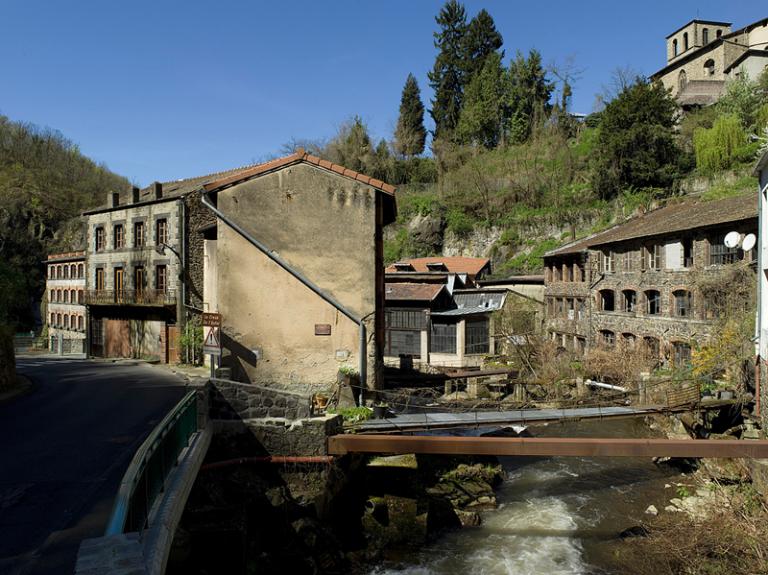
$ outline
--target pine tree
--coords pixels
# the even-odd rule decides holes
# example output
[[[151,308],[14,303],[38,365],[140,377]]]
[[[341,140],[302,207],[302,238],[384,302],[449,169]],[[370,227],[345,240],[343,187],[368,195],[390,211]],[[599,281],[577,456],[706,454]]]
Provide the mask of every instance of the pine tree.
[[[505,86],[505,71],[501,62],[501,55],[495,52],[486,57],[484,66],[474,77],[467,88],[465,93],[464,104],[456,132],[456,137],[459,142],[480,145],[490,149],[498,146],[503,133],[503,117]]]
[[[394,135],[394,148],[396,153],[406,158],[420,155],[424,151],[426,136],[426,130],[424,126],[424,107],[421,100],[419,86],[414,76],[409,74],[404,86],[402,93],[397,125]]]
[[[434,91],[434,98],[430,112],[435,124],[434,134],[436,139],[450,139],[459,120],[462,105],[465,68],[464,56],[467,28],[465,8],[456,0],[449,0],[435,19],[441,29],[434,34],[435,47],[439,50],[433,69],[429,74],[430,85]]]
[[[544,119],[551,110],[550,99],[555,86],[547,77],[541,63],[541,57],[537,50],[531,50],[527,59],[522,53],[518,52],[515,58],[510,64],[508,81],[507,114],[508,131],[512,142],[523,142],[528,138],[536,122]]]
[[[485,9],[481,9],[475,17],[470,21],[465,38],[464,57],[464,68],[466,84],[470,84],[476,73],[481,71],[487,57],[500,49],[503,44],[502,36],[497,30],[493,19]],[[500,56],[503,58],[503,51]]]

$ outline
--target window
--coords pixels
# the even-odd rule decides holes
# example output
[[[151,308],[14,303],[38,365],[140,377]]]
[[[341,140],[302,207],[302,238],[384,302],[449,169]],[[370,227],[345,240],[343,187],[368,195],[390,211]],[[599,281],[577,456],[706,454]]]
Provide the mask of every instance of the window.
[[[63,302],[65,303],[69,303],[69,290],[63,290]]]
[[[613,290],[602,290],[599,292],[600,302],[600,309],[603,311],[615,311],[615,307],[614,294]]]
[[[61,313],[57,313],[56,316],[56,325],[57,327],[61,327],[62,325],[62,315]]]
[[[399,356],[404,355],[418,358],[421,354],[421,339],[419,331],[407,330],[389,329],[386,333],[386,349],[385,354],[388,356]]]
[[[72,289],[71,291],[70,289],[70,302],[73,303],[79,303],[77,299],[77,294],[76,290]]]
[[[78,264],[78,279],[83,279],[84,277],[84,264],[80,263],[82,264]]]
[[[661,313],[661,301],[660,292],[656,290],[648,290],[645,292],[646,304],[646,313],[649,315],[657,315]]]
[[[56,292],[56,300],[57,302],[61,302],[63,301],[62,290],[60,289],[59,288]]]
[[[103,268],[97,268],[95,271],[95,289],[100,291],[105,289],[105,277]]]
[[[70,329],[75,330],[77,329],[77,316],[73,313],[70,317]]]
[[[622,292],[623,298],[623,312],[634,313],[636,310],[636,306],[637,298],[635,290],[625,290]]]
[[[704,66],[705,75],[712,76],[715,74],[715,62],[713,59],[709,59],[705,61]]]
[[[121,224],[115,224],[113,230],[113,244],[115,249],[119,249],[125,247],[125,235],[124,226]]]
[[[720,235],[710,239],[710,265],[723,265],[733,263],[742,259],[743,259],[743,253],[741,249],[737,247],[733,248],[728,248],[725,244],[725,235]]]
[[[702,44],[705,45],[709,43],[709,32],[708,28],[703,28],[702,33]]]
[[[48,278],[51,279],[55,279],[55,266],[49,266],[48,269]]]
[[[77,275],[77,267],[75,264],[71,264],[70,267],[70,275],[71,279],[76,279]]]
[[[422,310],[394,309],[385,310],[386,328],[412,329],[417,330],[423,330],[427,328],[426,313]]]
[[[443,353],[454,354],[457,352],[456,337],[456,322],[442,322],[433,320],[431,328],[430,352],[435,353]]]
[[[562,270],[560,266],[555,265],[552,269],[553,271],[553,281],[556,282],[560,282],[562,279]]]
[[[133,243],[134,247],[138,248],[143,247],[145,243],[145,239],[144,237],[145,233],[144,226],[144,222],[135,222],[133,232]]]
[[[158,219],[156,223],[156,243],[159,245],[168,243],[168,227],[166,219]]]
[[[691,364],[691,348],[689,344],[681,342],[673,342],[673,362],[675,367],[685,367]]]
[[[69,266],[65,265],[66,266],[63,266],[64,279],[69,279]]]
[[[105,247],[105,233],[103,227],[99,227],[95,229],[95,251],[103,251]]]
[[[54,327],[55,325],[56,319],[56,315],[55,313],[51,313],[50,316],[49,326]]]
[[[693,268],[693,256],[694,244],[692,238],[689,237],[682,240],[683,256],[683,268]]]
[[[55,294],[56,296],[55,290],[50,290],[49,301],[50,302],[55,302]]]
[[[465,321],[465,354],[485,354],[489,353],[490,347],[490,324],[488,318],[479,318]]]
[[[77,328],[79,331],[83,331],[84,329],[84,320],[83,316],[78,316],[77,321]]]
[[[622,333],[622,343],[625,349],[631,350],[635,348],[636,344],[636,336],[631,333]]]
[[[654,337],[650,336],[643,337],[643,342],[645,355],[649,358],[658,358],[660,348],[658,339]]]
[[[678,290],[673,293],[674,303],[674,315],[678,317],[692,317],[693,313],[693,300],[692,295],[690,292],[683,290]]]
[[[689,39],[688,34],[687,32],[683,34],[683,51],[687,51],[689,48]]]
[[[157,265],[155,272],[155,286],[156,290],[161,292],[165,292],[168,288],[167,265]]]
[[[678,54],[678,43],[677,39],[674,39],[672,43],[673,49],[673,57],[676,57]]]
[[[629,272],[633,271],[634,257],[634,251],[625,251],[622,255],[622,270],[625,272]]]
[[[137,294],[141,294],[146,287],[146,274],[144,266],[136,266],[134,269],[134,288]]]
[[[124,297],[125,284],[124,279],[124,269],[121,267],[114,267],[114,280],[113,284],[115,296],[117,302],[122,302]]]
[[[564,281],[568,282],[572,282],[574,281],[573,270],[573,266],[567,263],[563,265],[563,275]]]
[[[602,269],[603,273],[614,273],[614,254],[610,250],[606,252],[602,252],[601,260],[602,264]]]
[[[607,330],[600,330],[600,343],[605,346],[612,347],[615,345],[615,335],[613,331]]]
[[[650,270],[658,270],[661,266],[661,252],[662,246],[658,243],[653,245],[645,246],[644,250],[643,265],[643,269]]]
[[[69,316],[66,314],[64,314],[63,319],[63,325],[64,329],[68,329],[69,327]]]
[[[78,303],[84,303],[84,291],[82,290],[78,290]]]
[[[678,90],[679,92],[683,92],[687,84],[687,76],[685,70],[681,70],[679,73],[678,80]]]
[[[586,280],[585,269],[584,264],[579,262],[575,264],[575,265],[577,269],[576,277],[576,281],[581,282],[585,282]]]

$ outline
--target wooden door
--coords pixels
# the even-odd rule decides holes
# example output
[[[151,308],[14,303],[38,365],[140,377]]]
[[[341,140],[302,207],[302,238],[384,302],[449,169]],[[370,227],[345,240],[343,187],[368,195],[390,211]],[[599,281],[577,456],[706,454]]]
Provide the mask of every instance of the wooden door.
[[[117,357],[128,358],[132,357],[131,348],[130,325],[128,320],[120,319],[104,319],[104,353],[105,357]]]
[[[167,343],[168,347],[167,362],[176,364],[180,362],[180,328],[176,325],[167,327],[168,332]]]
[[[114,283],[115,299],[116,303],[122,303],[124,299],[124,271],[122,267],[119,267],[114,269]]]

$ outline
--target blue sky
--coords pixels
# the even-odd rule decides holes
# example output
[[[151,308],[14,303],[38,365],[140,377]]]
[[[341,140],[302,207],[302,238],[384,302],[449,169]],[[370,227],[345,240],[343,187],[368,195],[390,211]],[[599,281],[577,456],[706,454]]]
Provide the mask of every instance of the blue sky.
[[[84,153],[139,184],[194,176],[267,159],[279,153],[282,145],[292,139],[330,138],[342,122],[357,113],[365,120],[376,138],[391,137],[397,117],[401,89],[409,71],[417,76],[427,108],[431,94],[426,80],[437,53],[433,45],[434,18],[444,2],[421,0],[355,0],[270,2],[219,0],[215,2],[163,0],[0,0],[0,20],[4,25],[0,40],[0,114],[56,129],[77,144]],[[521,2],[509,1],[464,2],[470,17],[483,7],[491,13],[505,41],[506,63],[516,50],[539,49],[545,63],[564,63],[569,57],[582,72],[574,88],[572,111],[588,113],[615,68],[628,66],[643,74],[651,74],[665,64],[664,37],[692,18],[732,21],[736,28],[768,16],[768,5],[759,0],[688,0],[631,2],[602,0]]]

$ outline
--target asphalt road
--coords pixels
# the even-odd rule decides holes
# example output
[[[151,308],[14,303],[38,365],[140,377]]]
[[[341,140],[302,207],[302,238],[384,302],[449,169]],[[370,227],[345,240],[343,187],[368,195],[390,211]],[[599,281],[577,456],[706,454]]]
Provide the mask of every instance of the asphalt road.
[[[185,393],[183,380],[161,369],[136,362],[103,362],[46,358],[18,358],[17,370],[33,381],[31,393],[0,404],[0,575],[72,575],[80,541],[103,534],[120,481],[135,451],[153,428]]]

